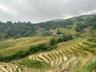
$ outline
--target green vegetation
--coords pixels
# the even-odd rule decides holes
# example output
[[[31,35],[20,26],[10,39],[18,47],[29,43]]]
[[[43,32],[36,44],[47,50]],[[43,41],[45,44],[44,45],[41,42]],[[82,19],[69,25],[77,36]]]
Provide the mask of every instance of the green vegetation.
[[[65,27],[72,24],[71,20],[62,20],[55,22],[56,21],[43,22],[45,23],[41,22],[43,23],[33,24],[30,22],[18,22],[12,23],[11,21],[5,22],[7,23],[1,22],[0,23],[0,38],[2,39],[11,38],[9,37],[14,38],[25,37],[39,35],[41,33],[43,35],[48,33],[45,33],[49,31],[48,30],[52,29],[56,29],[58,26],[58,28],[63,27]]]
[[[96,72],[96,15],[87,15],[83,16],[75,17],[69,19],[63,20],[54,20],[46,22],[42,22],[37,24],[33,24],[30,22],[17,22],[11,23],[13,22],[9,21],[5,23],[4,22],[0,22],[0,72]]]
[[[54,20],[46,22],[42,22],[37,24],[34,24],[30,22],[14,22],[14,23],[10,21],[6,22],[7,23],[1,22],[0,23],[0,39],[2,40],[8,38],[16,38],[23,37],[34,36],[38,35],[41,36],[39,35],[47,36],[51,35],[50,29],[51,30],[55,30],[63,28],[63,29],[67,31],[71,30],[73,30],[69,33],[71,34],[74,32],[71,32],[74,31],[77,35],[77,32],[81,32],[86,28],[90,26],[94,28],[92,29],[96,29],[96,21],[95,23],[96,19],[96,15],[87,15],[89,16],[85,16],[75,17],[71,19],[63,20],[64,19],[60,20]],[[67,34],[66,31],[65,33]]]
[[[0,57],[0,61],[10,61],[16,59],[18,59],[28,56],[28,55],[40,52],[48,51],[52,50],[56,48],[56,45],[52,45],[43,43],[35,45],[32,45],[34,46],[27,48],[29,49],[23,50],[23,49],[16,52],[11,55],[10,54],[6,56],[2,55],[4,56],[1,55]]]
[[[46,51],[50,51],[57,48],[57,46],[56,46],[58,43],[67,41],[72,39],[72,36],[70,35],[67,36],[63,35],[61,36],[59,36],[55,38],[56,37],[52,37],[46,45],[46,43],[36,44],[38,45],[33,45],[33,46],[28,48],[27,50],[23,50],[23,49],[18,51],[15,53],[11,55],[3,56],[5,55],[2,56],[1,54],[0,59],[0,61],[11,61],[11,60],[23,58],[31,54],[33,54]]]
[[[38,61],[34,60],[27,59],[23,61],[22,60],[22,64],[21,62],[20,65],[24,65],[31,68],[38,69],[41,71],[39,72],[44,72],[50,68],[52,67],[48,64],[44,62],[39,61],[37,60]]]
[[[83,67],[81,71],[78,72],[96,72],[96,59],[94,59],[91,61]]]
[[[50,45],[55,45],[61,42],[65,42],[73,39],[72,35],[67,35],[61,34],[61,35],[56,37],[52,37],[50,41],[49,42]]]

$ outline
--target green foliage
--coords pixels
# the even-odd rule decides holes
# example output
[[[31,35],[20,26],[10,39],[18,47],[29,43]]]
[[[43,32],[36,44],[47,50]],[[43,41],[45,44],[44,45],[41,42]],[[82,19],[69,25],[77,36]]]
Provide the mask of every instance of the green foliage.
[[[47,66],[45,65],[49,65],[45,63],[40,61],[27,59],[23,61],[19,64],[26,65],[29,67],[32,67],[37,69],[38,68],[43,68],[41,67],[45,68]]]
[[[92,33],[93,37],[96,37],[96,27],[95,30],[94,29]]]
[[[74,29],[78,32],[84,31],[83,30],[83,29],[89,26],[93,27],[93,29],[96,29],[96,15],[91,15],[93,16],[90,15],[88,16],[83,16],[76,18],[77,24],[76,23],[77,27]],[[78,18],[82,18],[80,19],[78,21]]]
[[[84,31],[83,30],[83,29],[89,26],[92,26],[94,30],[95,28],[96,30],[96,15],[87,15],[89,16],[84,16],[76,17],[71,19],[63,20],[64,19],[58,20],[54,20],[46,22],[43,22],[35,24],[30,22],[16,22],[12,23],[11,21],[5,22],[7,23],[1,22],[0,23],[0,39],[13,38],[25,37],[30,36],[41,35],[39,34],[46,36],[50,35],[50,31],[51,29],[66,28],[71,27],[71,29],[74,24],[75,23],[77,27],[74,29],[78,32]],[[74,20],[75,18],[75,22]]]
[[[24,59],[26,60],[24,60],[18,64],[26,66],[30,68],[37,69],[40,71],[38,72],[44,72],[52,67],[48,64],[47,63],[36,60]]]
[[[77,24],[76,30],[77,32],[81,32],[83,30],[84,26],[81,24]]]
[[[36,45],[35,45],[31,47],[27,50],[21,50],[12,55],[4,56],[5,57],[1,56],[0,57],[0,61],[10,61],[16,59],[23,58],[31,54],[34,54],[40,52],[49,51],[54,49],[57,48],[57,44],[61,42],[64,42],[72,39],[72,36],[70,35],[60,35],[56,37],[54,37],[51,39],[50,39],[48,43],[44,43]]]
[[[58,47],[56,45],[52,45],[43,43],[41,44],[35,45],[31,47],[27,50],[21,50],[17,52],[12,55],[2,56],[1,54],[0,59],[0,61],[5,61],[6,62],[17,59],[23,58],[31,54],[34,54],[40,52],[49,51],[54,49]]]
[[[52,37],[49,42],[50,45],[53,45],[57,44],[57,39],[54,37]]]
[[[61,42],[65,42],[69,40],[72,40],[73,39],[72,35],[68,35],[62,34],[56,37],[52,37],[49,42],[50,45],[55,45]]]
[[[84,66],[79,72],[95,72],[96,70],[96,59],[93,59],[93,60]]]
[[[45,44],[40,44],[35,46],[34,46],[30,48],[30,51],[33,53],[35,53],[39,51],[41,52],[42,51],[47,51],[47,50],[49,46]]]
[[[4,34],[0,34],[0,40],[1,40],[5,39],[5,35]]]
[[[49,31],[50,29],[54,29],[58,28],[65,27],[72,24],[71,20],[62,20],[58,21],[58,19],[55,23],[55,21],[41,22],[43,23],[34,24],[30,22],[16,22],[12,23],[11,21],[5,22],[7,23],[1,22],[0,23],[0,37],[2,33],[3,37],[3,38],[7,39],[5,38],[11,38],[9,37],[14,38],[24,37],[38,35],[40,34],[45,35],[49,35]],[[41,32],[38,32],[39,31]]]

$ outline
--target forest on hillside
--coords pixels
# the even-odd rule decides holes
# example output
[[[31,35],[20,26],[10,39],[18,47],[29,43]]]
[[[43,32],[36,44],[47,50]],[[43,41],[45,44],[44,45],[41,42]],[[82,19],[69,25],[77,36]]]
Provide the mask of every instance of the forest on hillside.
[[[29,22],[14,22],[10,21],[4,22],[0,22],[0,39],[5,39],[13,37],[11,38],[17,38],[31,36],[40,35],[44,36],[43,35],[49,36],[50,35],[50,31],[53,30],[61,28],[65,28],[69,29],[72,28],[73,25],[76,24],[75,28],[74,26],[75,31],[80,32],[84,31],[82,30],[89,26],[92,26],[94,30],[95,28],[96,30],[96,15],[87,15],[85,16],[81,16],[68,19],[64,19],[58,20],[60,19],[45,22],[37,23],[37,24]]]

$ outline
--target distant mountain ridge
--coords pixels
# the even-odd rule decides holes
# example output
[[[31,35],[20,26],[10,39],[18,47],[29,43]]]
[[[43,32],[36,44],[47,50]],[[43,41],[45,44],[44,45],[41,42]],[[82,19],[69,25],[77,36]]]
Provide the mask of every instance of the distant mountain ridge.
[[[96,27],[96,15],[82,15],[84,16],[80,16],[67,19],[58,19],[45,22],[41,22],[36,24],[32,24],[31,22],[19,22],[13,23],[10,21],[6,22],[8,23],[0,22],[0,36],[1,40],[3,38],[7,39],[5,38],[15,37],[16,38],[20,37],[33,36],[37,35],[41,34],[39,35],[48,34],[50,30],[53,30],[61,28],[65,28],[70,29],[68,28],[73,28],[74,24],[75,25],[74,29],[78,32],[80,32],[85,28],[89,26],[90,26],[95,29]]]

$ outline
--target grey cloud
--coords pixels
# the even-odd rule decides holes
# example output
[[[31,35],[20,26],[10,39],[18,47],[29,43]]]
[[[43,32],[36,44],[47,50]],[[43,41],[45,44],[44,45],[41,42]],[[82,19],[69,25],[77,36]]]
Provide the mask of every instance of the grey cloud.
[[[96,12],[96,0],[0,0],[0,5],[4,5],[4,6],[9,8],[9,10],[12,10],[8,12],[6,12],[1,9],[0,10],[0,20],[6,21],[7,20],[11,20],[15,21],[13,20],[29,21],[37,22],[42,21],[51,20],[49,19],[63,18],[70,15],[78,15],[82,13],[87,13],[92,11]],[[11,14],[9,13],[13,13],[14,14]],[[13,12],[12,11],[13,10]]]

